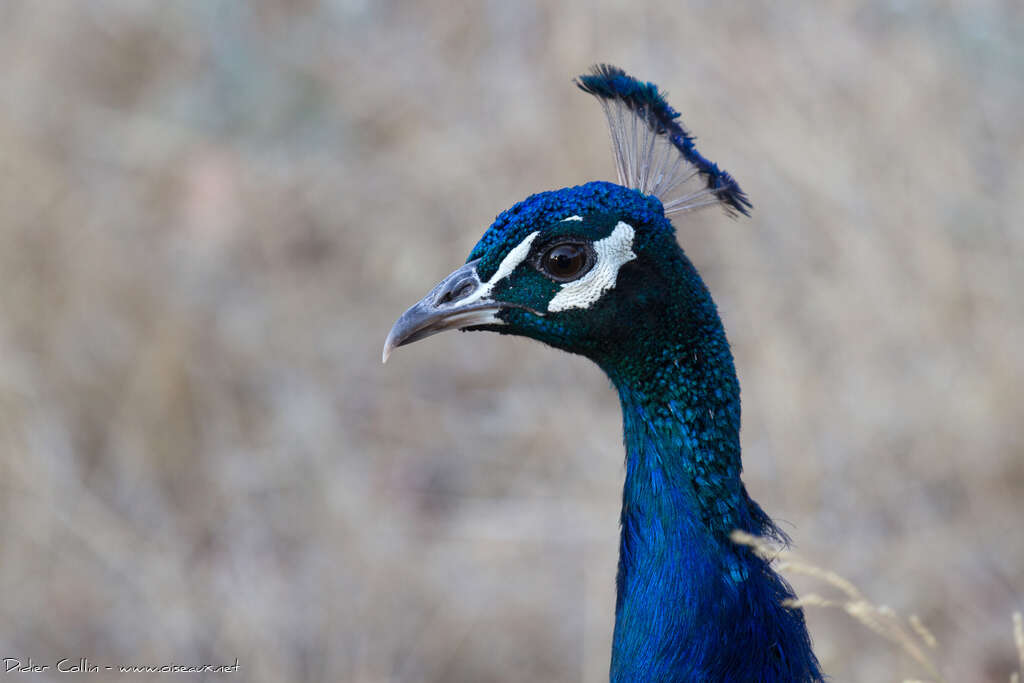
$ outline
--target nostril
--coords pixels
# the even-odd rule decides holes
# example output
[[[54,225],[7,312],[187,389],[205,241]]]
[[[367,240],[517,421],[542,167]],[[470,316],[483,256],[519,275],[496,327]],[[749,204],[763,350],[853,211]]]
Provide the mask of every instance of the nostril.
[[[437,301],[438,304],[445,304],[454,302],[466,297],[472,290],[474,285],[472,281],[468,280],[464,280],[443,294]]]

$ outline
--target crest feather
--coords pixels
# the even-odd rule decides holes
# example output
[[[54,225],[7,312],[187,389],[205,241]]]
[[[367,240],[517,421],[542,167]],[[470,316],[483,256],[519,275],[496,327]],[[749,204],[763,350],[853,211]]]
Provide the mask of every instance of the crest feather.
[[[580,76],[575,82],[580,89],[598,98],[606,115],[609,124],[620,184],[657,197],[662,202],[666,215],[721,204],[729,213],[738,212],[748,216],[752,204],[733,178],[697,151],[693,138],[677,120],[680,116],[667,102],[655,84],[637,80],[615,66],[601,64],[593,67],[590,74]]]

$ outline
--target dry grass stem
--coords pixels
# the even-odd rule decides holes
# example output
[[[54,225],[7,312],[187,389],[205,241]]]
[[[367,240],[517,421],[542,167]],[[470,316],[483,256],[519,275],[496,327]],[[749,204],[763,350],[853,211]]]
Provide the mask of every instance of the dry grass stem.
[[[798,559],[787,548],[781,548],[762,538],[737,530],[730,535],[734,543],[749,547],[760,557],[777,563],[777,568],[782,572],[792,572],[821,580],[843,593],[846,599],[830,599],[816,593],[809,593],[800,598],[786,601],[786,607],[813,607],[840,608],[864,626],[897,645],[939,681],[945,681],[936,664],[924,649],[936,649],[938,644],[935,636],[923,623],[918,615],[912,614],[905,620],[890,607],[883,605],[876,605],[865,599],[857,587],[848,580],[831,571]],[[1019,661],[1019,671],[1010,674],[1010,683],[1020,683],[1024,672],[1024,617],[1020,611],[1013,613],[1013,638]],[[902,683],[926,683],[916,679],[907,679]]]
[[[808,576],[822,581],[843,593],[844,599],[828,599],[814,593],[785,603],[791,607],[837,607],[877,634],[897,645],[938,681],[945,681],[937,666],[927,654],[926,648],[934,648],[936,644],[935,638],[924,626],[916,615],[905,620],[888,606],[874,604],[867,600],[852,582],[830,570],[825,569],[796,558],[789,550],[775,546],[763,539],[740,531],[733,531],[732,542],[749,547],[760,557],[778,562],[778,570]]]
[[[937,647],[937,640],[930,630],[925,627],[918,615],[912,614],[909,618],[909,623],[924,643],[933,649]]]
[[[1024,617],[1020,611],[1016,611],[1013,615],[1013,632],[1014,642],[1018,655],[1018,664],[1019,672],[1015,673],[1010,679],[1016,683],[1021,679],[1019,678],[1024,677]]]

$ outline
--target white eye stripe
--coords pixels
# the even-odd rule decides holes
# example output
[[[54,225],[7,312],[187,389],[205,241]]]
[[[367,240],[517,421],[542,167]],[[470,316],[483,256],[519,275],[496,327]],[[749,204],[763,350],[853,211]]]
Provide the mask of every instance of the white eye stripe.
[[[562,284],[561,288],[549,302],[547,307],[549,312],[556,312],[574,308],[588,308],[594,303],[607,291],[615,287],[618,273],[622,265],[636,258],[636,254],[632,250],[635,231],[632,226],[620,221],[610,235],[593,243],[596,259],[594,266],[580,279]]]
[[[584,221],[582,217],[578,215],[574,215],[563,219],[559,222],[581,221],[580,222]]]
[[[493,287],[499,281],[507,277],[526,259],[529,254],[532,243],[539,233],[539,231],[535,231],[529,235],[506,255],[495,272],[489,280],[487,284]]]
[[[522,240],[519,244],[507,253],[492,276],[486,283],[482,283],[472,295],[459,301],[460,305],[471,303],[490,295],[496,284],[507,277],[528,257],[532,243],[538,235],[540,231],[535,231]]]

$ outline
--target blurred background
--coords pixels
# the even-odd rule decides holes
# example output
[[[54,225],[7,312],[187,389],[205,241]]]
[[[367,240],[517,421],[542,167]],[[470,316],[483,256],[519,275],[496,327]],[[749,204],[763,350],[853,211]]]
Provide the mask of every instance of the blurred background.
[[[734,347],[744,394],[745,479],[752,494],[791,534],[801,555],[851,578],[871,599],[920,616],[940,640],[935,656],[951,681],[1006,681],[1015,661],[1009,615],[1024,605],[1024,78],[1024,10],[1019,2],[838,1],[791,8],[767,2],[405,2],[357,0],[6,2],[0,8],[0,655],[45,664],[83,656],[98,664],[239,664],[247,681],[607,681],[623,464],[619,407],[607,381],[590,363],[521,339],[453,332],[401,350],[381,367],[381,344],[395,317],[459,264],[497,213],[533,192],[615,176],[601,108],[570,83],[596,61],[609,61],[662,86],[707,155],[735,175],[756,204],[752,219],[732,221],[716,211],[676,219],[680,240],[717,299]],[[925,675],[908,657],[839,611],[808,612],[817,652],[834,681],[894,681]],[[826,589],[793,576],[800,591]]]

